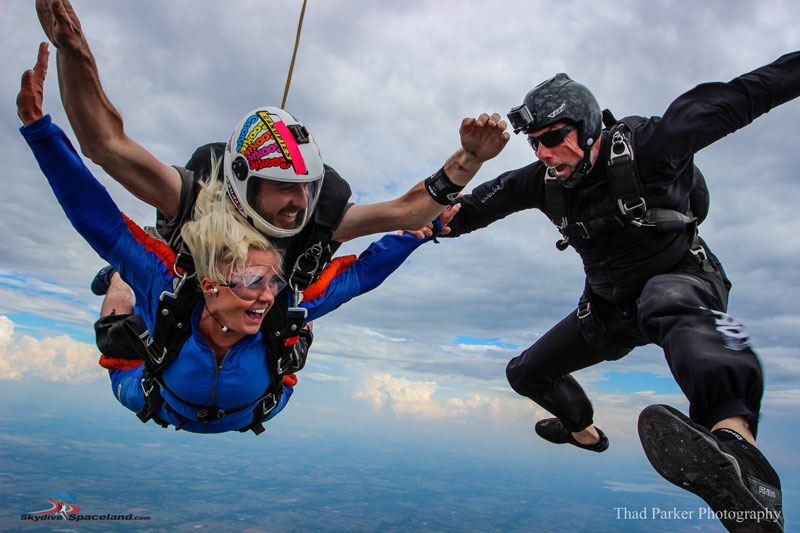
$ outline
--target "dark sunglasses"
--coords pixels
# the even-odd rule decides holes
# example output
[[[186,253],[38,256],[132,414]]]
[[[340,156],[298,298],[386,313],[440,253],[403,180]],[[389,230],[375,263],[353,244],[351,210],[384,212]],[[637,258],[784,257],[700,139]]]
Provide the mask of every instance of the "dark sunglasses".
[[[538,136],[528,136],[527,138],[529,143],[535,151],[538,151],[540,143],[549,148],[552,148],[561,144],[569,133],[575,129],[575,125],[568,125],[561,128],[550,130]]]

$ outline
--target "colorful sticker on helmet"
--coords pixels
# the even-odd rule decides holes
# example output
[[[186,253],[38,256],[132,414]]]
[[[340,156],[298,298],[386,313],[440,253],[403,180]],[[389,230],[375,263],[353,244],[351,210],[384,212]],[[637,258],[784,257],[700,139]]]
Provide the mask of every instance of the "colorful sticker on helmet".
[[[267,111],[258,111],[253,115],[247,118],[244,123],[237,140],[237,151],[247,158],[249,169],[255,171],[270,167],[278,167],[285,169],[293,167],[296,174],[306,174],[307,170],[300,150],[294,137],[289,129],[283,121],[274,121]]]
[[[283,121],[274,123],[275,130],[277,131],[279,138],[286,139],[286,143],[282,147],[288,149],[288,155],[285,151],[284,153],[292,163],[294,169],[297,174],[307,174],[307,170],[301,153],[294,136]]]
[[[248,118],[243,126],[238,139],[237,144],[237,151],[242,152],[244,142],[249,132],[250,127],[258,120],[256,116],[253,115]]]
[[[242,150],[241,149],[241,153],[247,157],[248,157],[261,147],[263,144],[272,139],[272,133],[266,130],[265,132]],[[278,150],[278,146],[277,143],[273,143],[271,146],[275,148],[268,153],[270,153]]]
[[[277,157],[271,156],[284,151],[281,145],[283,140],[277,136],[273,127],[260,116],[261,112],[269,118],[268,114],[260,111],[259,114],[248,117],[243,126],[237,141],[237,151],[246,157],[249,169],[255,171],[270,167],[290,168],[292,164],[287,158],[281,155]]]
[[[282,121],[275,122],[267,112],[260,110],[257,114],[259,117],[270,130],[278,143],[285,159],[289,161],[297,174],[303,174],[307,173],[304,161],[301,153],[294,137],[284,122]]]

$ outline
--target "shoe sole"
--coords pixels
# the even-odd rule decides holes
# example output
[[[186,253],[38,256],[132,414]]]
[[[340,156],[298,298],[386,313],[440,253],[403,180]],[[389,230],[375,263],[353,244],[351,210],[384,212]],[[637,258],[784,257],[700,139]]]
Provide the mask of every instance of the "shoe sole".
[[[705,501],[716,513],[727,513],[731,518],[726,519],[724,514],[720,521],[730,532],[754,532],[783,533],[783,527],[776,522],[754,520],[737,522],[735,516],[744,516],[759,511],[766,514],[767,508],[754,497],[741,478],[738,464],[735,459],[721,450],[713,437],[692,426],[689,420],[661,405],[647,407],[639,416],[638,431],[644,451],[650,463],[660,475],[673,484],[695,494]]]

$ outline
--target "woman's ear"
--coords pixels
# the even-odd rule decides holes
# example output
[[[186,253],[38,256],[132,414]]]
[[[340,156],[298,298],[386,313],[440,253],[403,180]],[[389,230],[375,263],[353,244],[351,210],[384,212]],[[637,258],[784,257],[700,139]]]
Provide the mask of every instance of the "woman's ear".
[[[200,283],[202,292],[206,294],[218,294],[218,289],[215,284],[210,278],[204,277]]]

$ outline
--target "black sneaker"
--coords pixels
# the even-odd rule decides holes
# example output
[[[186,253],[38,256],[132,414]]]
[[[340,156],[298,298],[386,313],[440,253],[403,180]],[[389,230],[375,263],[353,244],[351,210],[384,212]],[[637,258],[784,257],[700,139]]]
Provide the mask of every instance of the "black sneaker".
[[[105,295],[110,285],[110,281],[115,269],[111,265],[107,265],[98,271],[98,272],[92,281],[90,288],[93,294],[100,296]]]
[[[762,454],[735,431],[718,429],[713,434],[675,409],[665,405],[652,405],[643,410],[639,417],[638,430],[646,456],[657,472],[670,482],[697,495],[705,501],[728,530],[736,532],[783,532],[782,500],[779,477]]]
[[[585,445],[575,440],[570,431],[566,429],[558,418],[549,418],[538,421],[535,427],[536,433],[542,438],[550,442],[557,444],[563,444],[568,443],[580,448],[596,452],[603,452],[608,448],[609,442],[605,434],[599,428],[595,428],[600,436],[600,442],[590,445]]]

